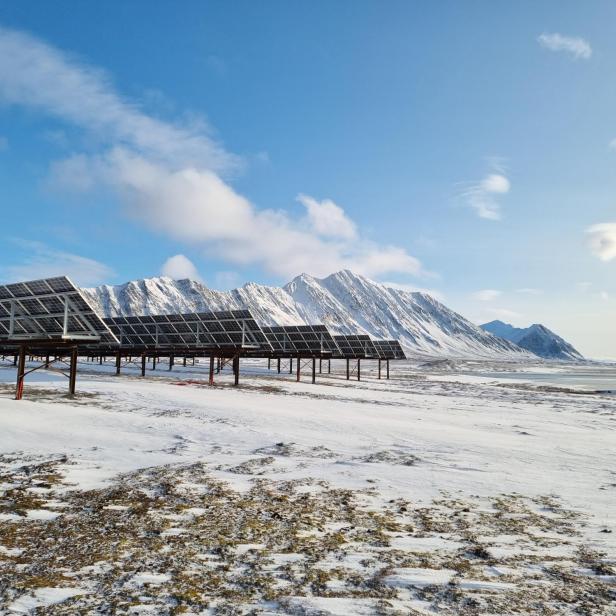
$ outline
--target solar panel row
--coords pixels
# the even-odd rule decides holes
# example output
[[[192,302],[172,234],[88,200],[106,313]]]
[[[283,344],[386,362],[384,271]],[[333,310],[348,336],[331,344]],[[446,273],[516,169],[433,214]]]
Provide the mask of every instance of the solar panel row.
[[[269,342],[249,311],[225,311],[163,315],[153,315],[109,318],[104,320],[118,339],[121,347],[132,347],[136,349],[191,348],[205,349],[209,348],[225,350],[234,349],[240,350],[249,349],[272,350]]]
[[[336,357],[345,358],[379,358],[378,353],[371,338],[366,335],[335,335],[334,339],[339,349],[339,355]]]
[[[0,341],[95,341],[108,344],[117,344],[117,340],[86,300],[76,286],[66,276],[5,285],[0,285]]]
[[[161,315],[146,315],[101,319],[75,285],[65,276],[0,286],[0,342],[11,343],[50,341],[89,343],[91,349],[123,349],[148,350],[209,348],[227,351],[249,351],[254,355],[292,355],[327,356],[337,358],[362,358],[405,359],[405,354],[396,340],[373,341],[368,335],[332,335],[324,325],[274,326],[260,327],[248,310],[239,310]]]
[[[300,326],[267,326],[261,327],[274,352],[285,355],[307,354],[312,355],[335,355],[338,349],[333,337],[324,325],[302,325]]]
[[[384,359],[403,360],[407,358],[400,344],[397,340],[375,340],[373,342],[380,359]]]

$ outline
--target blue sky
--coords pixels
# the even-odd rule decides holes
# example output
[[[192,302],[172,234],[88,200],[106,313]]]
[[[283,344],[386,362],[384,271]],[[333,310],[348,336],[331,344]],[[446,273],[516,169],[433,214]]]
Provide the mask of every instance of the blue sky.
[[[616,40],[613,36],[616,3],[606,2],[350,2],[54,2],[4,0],[0,9],[0,195],[4,221],[0,251],[0,279],[11,280],[67,272],[85,286],[159,275],[193,276],[216,288],[228,288],[250,280],[277,285],[304,271],[321,276],[346,266],[379,281],[434,291],[447,304],[478,323],[498,318],[520,326],[543,321],[591,357],[616,357]]]

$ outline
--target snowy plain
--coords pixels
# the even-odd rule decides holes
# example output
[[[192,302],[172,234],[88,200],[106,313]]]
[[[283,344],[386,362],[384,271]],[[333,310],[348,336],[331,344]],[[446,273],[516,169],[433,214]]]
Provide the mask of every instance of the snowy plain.
[[[207,386],[205,363],[167,370],[164,362],[141,379],[136,366],[129,366],[116,378],[111,362],[102,366],[81,360],[76,398],[65,398],[66,378],[55,370],[32,373],[22,402],[11,400],[15,369],[6,362],[0,369],[0,502],[0,566],[11,582],[0,588],[0,614],[23,613],[45,604],[49,613],[88,613],[103,604],[101,580],[113,559],[88,563],[102,573],[64,572],[64,583],[19,584],[20,574],[37,562],[31,545],[13,536],[15,527],[65,524],[79,509],[72,494],[105,496],[104,516],[127,516],[136,504],[108,494],[113,485],[152,494],[150,468],[194,495],[178,509],[156,512],[164,524],[156,533],[160,554],[198,543],[197,520],[207,520],[208,504],[196,497],[213,481],[229,490],[229,502],[254,497],[255,490],[282,490],[291,499],[315,496],[313,516],[325,515],[321,523],[297,523],[296,536],[330,541],[296,581],[303,552],[287,548],[279,553],[255,530],[255,542],[233,539],[233,554],[220,571],[236,571],[224,591],[205,592],[202,598],[171,588],[181,576],[149,558],[122,572],[124,583],[109,586],[118,598],[114,613],[255,613],[326,614],[542,613],[611,614],[615,613],[616,553],[616,396],[534,382],[533,372],[550,373],[550,365],[500,364],[493,362],[393,362],[391,380],[377,380],[374,364],[364,362],[361,382],[344,380],[341,363],[332,362],[332,374],[319,374],[313,386],[306,367],[300,384],[286,371],[279,375],[266,368],[264,360],[242,360],[241,386],[233,389],[229,373],[218,375],[216,388]],[[257,580],[255,554],[259,555],[258,575],[274,579],[268,591],[240,590],[236,572],[251,567],[251,580]],[[353,535],[364,515],[383,522],[378,541]],[[327,508],[344,493],[354,500],[352,522]],[[11,492],[40,496],[32,508],[9,506]],[[28,465],[42,465],[54,479],[33,483]],[[616,368],[600,367],[602,381],[616,380]],[[528,598],[529,585],[538,592],[535,605]],[[573,599],[560,590],[567,585],[576,590]],[[218,557],[204,552],[198,562]],[[203,571],[193,563],[185,571]]]

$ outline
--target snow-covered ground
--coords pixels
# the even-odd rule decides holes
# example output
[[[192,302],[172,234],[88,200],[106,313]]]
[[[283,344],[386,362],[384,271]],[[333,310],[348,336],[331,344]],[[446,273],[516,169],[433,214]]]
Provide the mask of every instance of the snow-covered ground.
[[[581,393],[534,382],[530,375],[546,367],[469,363],[392,363],[392,380],[376,380],[374,364],[363,362],[361,382],[342,378],[342,362],[310,384],[307,365],[300,384],[287,373],[267,372],[264,361],[242,361],[241,388],[233,389],[229,373],[220,374],[215,388],[206,386],[206,364],[167,371],[164,364],[141,379],[135,365],[114,376],[112,366],[81,362],[76,399],[65,398],[66,378],[54,371],[34,373],[27,383],[24,401],[12,401],[14,367],[0,367],[0,547],[0,613],[20,613],[45,604],[49,613],[80,613],[104,604],[120,613],[219,613],[245,613],[340,614],[477,613],[614,613],[616,570],[616,395]],[[68,536],[72,542],[97,545],[78,557],[60,543]],[[494,377],[506,370],[520,379]],[[107,540],[100,544],[99,527]]]

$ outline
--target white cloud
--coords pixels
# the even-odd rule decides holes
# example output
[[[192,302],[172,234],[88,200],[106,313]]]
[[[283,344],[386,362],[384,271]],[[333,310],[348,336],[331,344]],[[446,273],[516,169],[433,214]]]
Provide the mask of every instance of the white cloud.
[[[56,185],[79,191],[106,189],[116,192],[131,218],[151,230],[198,248],[236,265],[259,265],[274,274],[289,277],[305,271],[320,276],[345,267],[368,276],[396,273],[417,275],[423,273],[421,263],[400,247],[377,244],[359,236],[355,226],[341,207],[328,200],[320,202],[306,196],[301,197],[308,212],[308,226],[304,217],[294,218],[284,211],[258,208],[232,188],[220,175],[237,164],[237,157],[228,153],[210,137],[205,127],[197,123],[187,126],[166,123],[149,116],[115,92],[108,77],[96,69],[80,63],[29,35],[0,28],[0,101],[33,107],[71,123],[100,137],[99,153],[79,153],[52,165],[51,176]]]
[[[0,27],[0,100],[9,104],[30,106],[51,114],[97,135],[105,144],[120,144],[134,148],[146,155],[175,164],[202,164],[219,171],[235,165],[238,161],[211,138],[198,120],[185,126],[163,122],[142,112],[139,106],[122,98],[114,89],[109,76],[104,72],[65,54],[26,33]]]
[[[347,239],[355,239],[357,235],[357,230],[355,224],[347,216],[342,208],[335,204],[332,200],[326,199],[320,202],[313,198],[303,194],[299,194],[297,200],[306,208],[309,222],[314,231],[321,236],[330,237],[337,237]]]
[[[492,220],[499,220],[501,217],[501,207],[497,197],[507,194],[510,189],[510,182],[501,169],[499,172],[489,174],[480,181],[471,184],[462,190],[461,194],[468,206],[474,209],[480,218]]]
[[[606,291],[601,291],[599,294],[600,299],[601,299],[604,301],[609,301],[610,297],[609,293]]]
[[[52,249],[44,243],[24,240],[14,240],[15,244],[24,251],[25,257],[21,263],[7,266],[0,268],[1,276],[8,282],[38,279],[63,275],[67,275],[77,284],[81,286],[93,286],[107,282],[114,276],[113,270],[104,264],[95,260],[70,253]]]
[[[562,35],[558,33],[542,33],[537,40],[541,46],[552,51],[563,51],[570,54],[576,59],[589,59],[592,55],[592,49],[590,45],[585,39],[578,37],[571,37]]]
[[[585,230],[588,237],[590,248],[593,254],[603,261],[609,261],[616,258],[616,223],[602,223],[591,226]]]
[[[167,259],[161,269],[161,275],[178,280],[185,279],[189,279],[198,281],[202,280],[196,267],[184,254],[178,254]]]
[[[492,301],[500,296],[502,293],[501,291],[492,289],[486,289],[478,291],[471,294],[473,299],[481,301]]]

